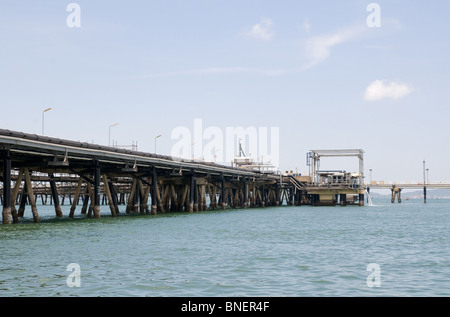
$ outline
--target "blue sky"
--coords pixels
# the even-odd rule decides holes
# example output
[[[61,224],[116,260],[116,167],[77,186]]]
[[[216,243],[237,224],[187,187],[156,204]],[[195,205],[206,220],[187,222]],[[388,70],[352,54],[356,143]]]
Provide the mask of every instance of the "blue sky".
[[[169,154],[177,140],[171,139],[171,132],[180,125],[193,130],[194,119],[202,119],[203,127],[278,127],[280,132],[280,169],[306,172],[305,160],[306,152],[316,149],[360,148],[365,149],[365,170],[372,168],[374,180],[422,180],[422,160],[426,160],[431,180],[450,180],[450,151],[446,144],[450,133],[449,122],[450,44],[448,39],[450,3],[442,1],[377,1],[381,9],[381,27],[367,27],[367,5],[372,1],[233,1],[195,0],[173,1],[79,1],[81,26],[69,28],[66,22],[68,1],[2,1],[0,5],[0,82],[1,128],[40,134],[42,113],[45,108],[52,107],[45,115],[45,134],[55,137],[108,144],[109,125],[119,122],[111,131],[111,138],[120,145],[138,144],[139,150],[153,152],[155,135],[163,134],[157,144],[158,153]],[[357,170],[357,161],[345,160],[338,163],[323,161],[323,168]]]

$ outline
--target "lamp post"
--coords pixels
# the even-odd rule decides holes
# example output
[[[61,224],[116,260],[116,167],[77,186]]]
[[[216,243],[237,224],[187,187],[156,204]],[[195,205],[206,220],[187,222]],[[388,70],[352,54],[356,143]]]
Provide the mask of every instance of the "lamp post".
[[[48,108],[44,110],[43,109],[42,116],[42,135],[44,135],[44,116],[45,112],[47,112],[51,110],[53,108]]]
[[[426,198],[427,194],[426,187],[426,176],[425,171],[426,173],[426,167],[425,160],[423,160],[423,170],[424,186],[423,191],[424,199],[424,203],[426,203]]]
[[[161,137],[163,135],[160,134],[156,136],[154,140],[154,144],[155,142],[154,147],[154,152],[156,155],[156,143],[157,139]]]
[[[425,175],[426,171],[426,164],[424,159],[423,164],[423,174],[424,186],[426,183],[426,173]]]
[[[111,128],[119,124],[119,122],[116,123],[109,126],[109,137],[108,135],[109,141],[108,146],[111,146],[110,140]]]

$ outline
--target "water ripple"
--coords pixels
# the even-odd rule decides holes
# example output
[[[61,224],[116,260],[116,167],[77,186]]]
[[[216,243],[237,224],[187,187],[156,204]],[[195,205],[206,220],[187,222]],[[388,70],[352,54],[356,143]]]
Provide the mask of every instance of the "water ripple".
[[[292,207],[202,212],[192,214],[176,213],[153,216],[133,216],[107,217],[107,207],[101,219],[53,219],[51,208],[40,224],[34,224],[29,217],[19,225],[0,226],[0,251],[2,258],[0,273],[1,296],[450,296],[448,282],[450,278],[449,214],[450,202],[445,200],[421,204],[411,202],[364,208]],[[70,272],[66,270],[68,263],[79,263],[81,270],[81,287],[67,287],[66,280]],[[370,272],[366,270],[368,263],[377,263],[381,268],[381,287],[368,287],[366,280]]]

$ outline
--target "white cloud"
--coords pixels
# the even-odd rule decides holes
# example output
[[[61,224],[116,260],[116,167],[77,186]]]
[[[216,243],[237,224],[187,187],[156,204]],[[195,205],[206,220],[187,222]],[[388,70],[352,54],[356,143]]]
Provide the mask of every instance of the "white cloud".
[[[262,18],[260,22],[260,23],[253,25],[250,30],[244,32],[244,36],[245,35],[252,37],[256,39],[265,40],[269,40],[273,37],[275,33],[272,29],[273,23],[271,19],[267,18]]]
[[[395,100],[406,96],[412,92],[413,88],[406,84],[398,82],[388,82],[384,80],[374,80],[366,89],[364,95],[364,99],[367,101],[375,101],[383,99],[388,98]]]
[[[331,53],[331,49],[335,46],[343,43],[348,42],[357,38],[363,34],[367,28],[362,27],[358,26],[359,27],[354,27],[343,29],[331,34],[316,36],[311,37],[306,40],[305,45],[305,55],[308,62],[304,65],[304,69],[310,68],[324,61],[329,57]]]

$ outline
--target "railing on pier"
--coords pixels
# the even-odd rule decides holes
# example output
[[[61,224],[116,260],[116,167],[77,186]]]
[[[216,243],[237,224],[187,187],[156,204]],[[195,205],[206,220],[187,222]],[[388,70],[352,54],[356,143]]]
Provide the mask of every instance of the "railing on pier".
[[[427,183],[411,181],[373,181],[365,184],[365,188],[391,188],[394,186],[400,188],[412,188],[410,189],[427,187],[428,188],[445,189],[450,188],[450,181],[438,181]]]

